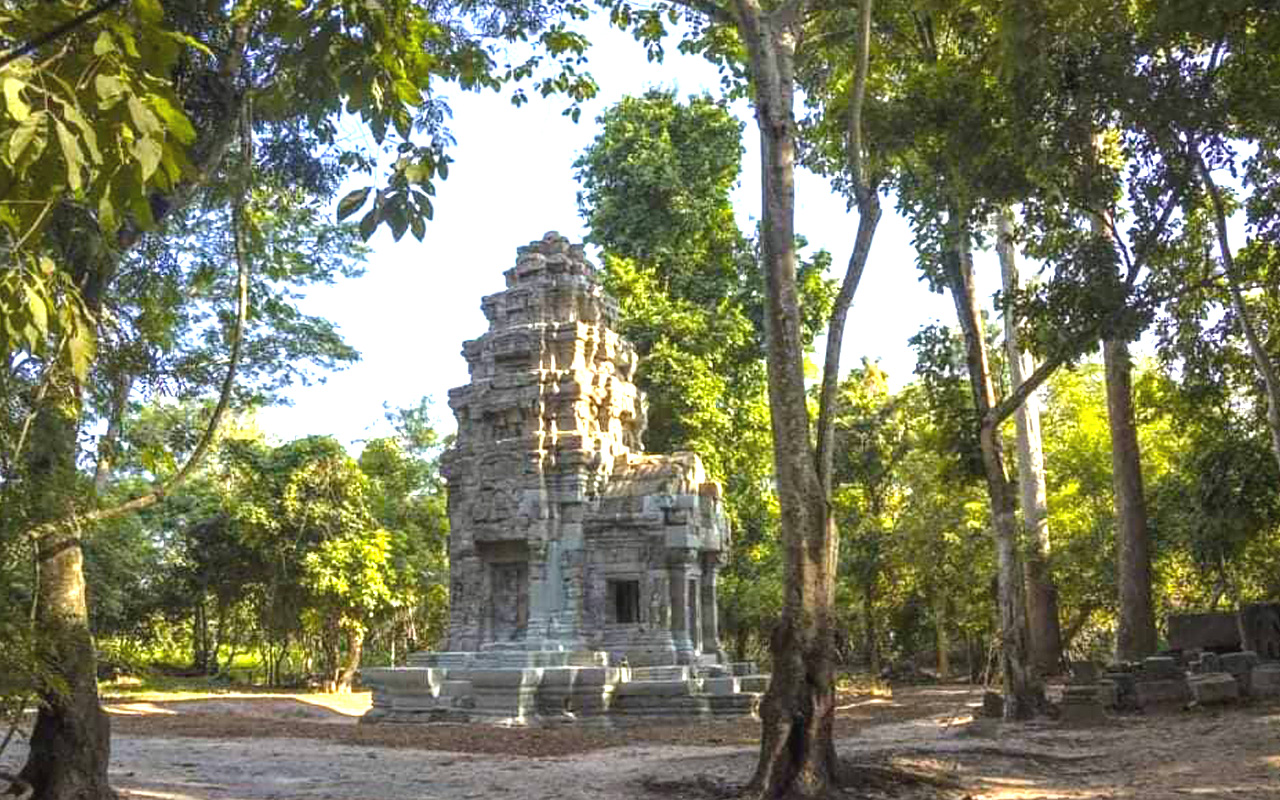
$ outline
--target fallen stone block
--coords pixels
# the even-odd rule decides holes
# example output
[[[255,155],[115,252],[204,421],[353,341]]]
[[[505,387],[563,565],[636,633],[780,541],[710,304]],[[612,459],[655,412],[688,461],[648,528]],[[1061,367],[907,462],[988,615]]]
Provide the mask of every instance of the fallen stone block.
[[[984,692],[982,708],[982,716],[992,718],[1003,718],[1004,703],[1003,696],[998,692],[989,690]]]
[[[1071,683],[1076,684],[1091,685],[1096,683],[1098,678],[1098,669],[1097,665],[1090,661],[1072,661],[1070,664],[1070,671]]]
[[[1241,694],[1248,697],[1251,692],[1251,675],[1255,666],[1259,663],[1258,655],[1252,651],[1239,652],[1223,654],[1220,658],[1222,671],[1231,674],[1239,684]]]
[[[1182,669],[1175,658],[1168,656],[1151,656],[1143,660],[1139,680],[1154,680],[1154,681],[1180,679],[1184,677]]]
[[[1240,691],[1239,686],[1235,678],[1226,672],[1199,674],[1187,682],[1196,703],[1200,705],[1210,705],[1227,703],[1237,701],[1240,697]]]
[[[1280,663],[1263,663],[1253,669],[1251,675],[1251,695],[1257,697],[1269,697],[1280,696]]]
[[[1139,707],[1136,691],[1136,679],[1133,673],[1118,671],[1108,671],[1104,677],[1104,681],[1108,681],[1114,685],[1116,693],[1114,705],[1117,709],[1131,710]]]
[[[1159,680],[1144,680],[1135,682],[1134,689],[1137,705],[1144,710],[1170,706],[1181,706],[1191,700],[1190,690],[1184,678]]]
[[[1096,685],[1096,694],[1098,703],[1105,708],[1118,708],[1120,705],[1119,688],[1114,680],[1106,679],[1101,679]]]

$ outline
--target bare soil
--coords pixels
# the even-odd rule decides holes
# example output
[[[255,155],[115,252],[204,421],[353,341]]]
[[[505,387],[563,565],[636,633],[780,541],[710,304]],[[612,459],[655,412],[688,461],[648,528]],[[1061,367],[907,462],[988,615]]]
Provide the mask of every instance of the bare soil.
[[[275,800],[279,798],[366,798],[380,800],[492,798],[622,799],[712,798],[748,779],[755,763],[758,723],[704,723],[612,729],[573,727],[509,729],[475,725],[356,725],[369,695],[255,695],[173,700],[124,700],[108,704],[113,723],[112,780],[124,797],[172,800]],[[1109,798],[1280,798],[1280,703],[1115,717],[1098,727],[1070,728],[1049,720],[1013,725],[971,718],[981,694],[969,686],[898,687],[891,697],[843,697],[837,725],[840,749],[860,783],[848,796],[1009,800]],[[24,754],[12,745],[0,760],[0,769],[19,765]]]

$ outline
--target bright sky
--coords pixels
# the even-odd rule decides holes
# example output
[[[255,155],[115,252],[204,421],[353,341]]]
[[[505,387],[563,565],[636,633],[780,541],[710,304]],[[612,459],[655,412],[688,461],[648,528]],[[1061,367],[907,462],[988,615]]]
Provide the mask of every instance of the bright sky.
[[[259,420],[265,431],[286,440],[310,434],[332,434],[347,443],[385,433],[381,405],[410,406],[427,394],[435,400],[440,429],[453,430],[453,419],[446,405],[448,389],[468,382],[460,344],[485,332],[480,297],[503,289],[502,272],[514,264],[517,248],[553,229],[578,242],[586,235],[577,208],[572,163],[598,132],[594,118],[624,95],[641,93],[652,86],[675,87],[681,95],[719,90],[716,69],[701,59],[681,55],[670,46],[664,64],[647,64],[642,48],[628,35],[593,21],[587,27],[592,43],[589,66],[600,87],[600,95],[585,106],[579,124],[561,115],[564,101],[536,99],[517,109],[503,96],[444,89],[454,113],[451,128],[457,140],[448,180],[439,185],[435,215],[421,244],[408,235],[396,244],[384,228],[371,241],[374,248],[365,277],[313,290],[303,304],[305,311],[332,319],[363,358],[349,369],[328,375],[327,383],[292,391],[293,406],[263,410]],[[915,361],[906,341],[922,326],[936,320],[954,325],[954,311],[948,297],[931,293],[918,278],[909,230],[889,201],[877,232],[868,266],[854,303],[844,343],[843,369],[857,365],[862,355],[880,359],[895,385],[909,381]],[[797,229],[814,247],[828,249],[841,272],[850,254],[857,220],[823,179],[802,170],[797,176]],[[744,101],[733,108],[746,123],[744,172],[733,199],[741,228],[752,230],[760,208],[758,140],[749,106]],[[998,269],[989,257],[979,261],[979,281],[987,298],[999,285]]]

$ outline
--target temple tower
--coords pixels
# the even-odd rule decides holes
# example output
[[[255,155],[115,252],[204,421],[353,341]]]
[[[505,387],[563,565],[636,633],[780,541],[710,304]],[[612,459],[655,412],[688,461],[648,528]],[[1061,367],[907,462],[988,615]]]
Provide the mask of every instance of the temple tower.
[[[449,493],[451,581],[450,652],[495,649],[554,650],[604,649],[627,654],[644,662],[687,662],[719,650],[715,629],[715,569],[729,535],[717,486],[707,481],[697,455],[648,456],[642,453],[643,401],[633,382],[637,358],[634,348],[615,332],[617,308],[581,248],[550,232],[544,238],[518,249],[517,264],[505,272],[506,289],[481,300],[490,330],[462,346],[471,382],[448,393],[459,432],[443,463]]]

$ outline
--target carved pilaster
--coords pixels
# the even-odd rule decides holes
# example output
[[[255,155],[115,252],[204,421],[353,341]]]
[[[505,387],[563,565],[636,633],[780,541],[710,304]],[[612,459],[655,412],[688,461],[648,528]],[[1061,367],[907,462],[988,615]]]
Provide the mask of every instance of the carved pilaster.
[[[688,582],[695,568],[697,560],[697,551],[689,548],[676,548],[668,551],[667,560],[670,587],[671,631],[678,663],[690,663],[694,660],[695,649],[690,629],[690,607],[688,601]]]
[[[703,634],[702,643],[702,652],[710,654],[715,654],[721,662],[726,661],[719,640],[717,582],[721,561],[720,552],[704,552],[702,559],[701,593]]]

